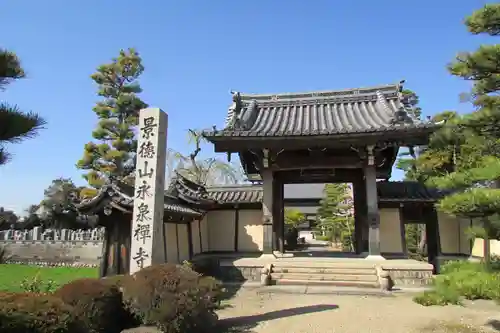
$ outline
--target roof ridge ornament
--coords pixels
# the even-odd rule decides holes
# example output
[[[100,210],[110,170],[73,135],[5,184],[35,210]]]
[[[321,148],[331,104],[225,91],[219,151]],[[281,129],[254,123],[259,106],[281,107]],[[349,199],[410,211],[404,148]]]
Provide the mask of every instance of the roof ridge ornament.
[[[230,90],[231,95],[232,93],[232,103],[230,107],[229,106],[228,114],[226,120],[226,128],[234,128],[236,124],[238,117],[240,114],[242,110],[242,104],[243,106],[241,95],[239,92]]]

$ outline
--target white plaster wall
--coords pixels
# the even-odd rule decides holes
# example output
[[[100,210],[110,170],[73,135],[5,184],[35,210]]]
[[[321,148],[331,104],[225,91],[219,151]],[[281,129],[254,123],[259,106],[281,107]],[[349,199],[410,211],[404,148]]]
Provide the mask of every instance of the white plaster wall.
[[[209,239],[208,222],[208,215],[207,213],[201,221],[200,220],[200,225],[202,237],[201,247],[201,251],[204,252],[210,251]]]
[[[178,231],[179,253],[179,258],[181,263],[185,260],[190,260],[189,251],[189,237],[187,224],[177,224]]]
[[[476,238],[474,241],[473,248],[471,252],[472,256],[482,258],[484,257],[484,239],[480,238]],[[496,240],[490,240],[490,253],[491,255],[500,256],[500,241]]]
[[[263,231],[262,210],[258,210],[239,210],[238,235],[238,251],[243,252],[263,251]]]
[[[166,228],[167,256],[167,262],[170,263],[179,263],[178,258],[178,247],[176,233],[176,224],[171,223],[168,223],[164,224],[164,228]]]
[[[466,230],[470,225],[470,220],[457,218],[438,211],[439,235],[440,235],[441,251],[444,254],[464,254],[469,255],[471,252],[470,243],[470,239],[468,238]]]
[[[380,210],[380,242],[381,252],[386,253],[403,253],[400,214],[398,208],[384,208]]]
[[[234,251],[235,223],[235,210],[215,210],[207,213],[208,219],[208,235],[209,251]]]
[[[192,233],[191,235],[193,247],[193,255],[197,254],[201,252],[200,235],[200,222],[196,220],[191,222],[191,229]]]

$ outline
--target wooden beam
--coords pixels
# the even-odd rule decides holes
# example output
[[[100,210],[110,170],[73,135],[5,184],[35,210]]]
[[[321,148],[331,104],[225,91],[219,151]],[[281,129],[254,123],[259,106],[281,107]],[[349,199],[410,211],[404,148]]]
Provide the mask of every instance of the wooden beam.
[[[223,137],[214,137],[209,139],[214,145],[215,152],[237,152],[249,149],[260,149],[264,148],[273,149],[282,149],[288,147],[293,147],[296,149],[302,149],[314,147],[339,148],[349,147],[351,145],[375,145],[380,142],[392,142],[396,143],[400,146],[413,145],[424,145],[428,143],[429,137],[434,131],[434,129],[423,128],[414,130],[399,132],[395,131],[366,133],[358,133],[304,136],[292,136],[288,137],[280,136],[273,136],[251,137],[245,136]]]
[[[283,170],[310,169],[358,169],[363,166],[363,162],[358,156],[330,156],[326,155],[312,156],[289,156],[292,154],[287,154],[282,157],[278,156],[277,160],[270,166],[275,170]]]

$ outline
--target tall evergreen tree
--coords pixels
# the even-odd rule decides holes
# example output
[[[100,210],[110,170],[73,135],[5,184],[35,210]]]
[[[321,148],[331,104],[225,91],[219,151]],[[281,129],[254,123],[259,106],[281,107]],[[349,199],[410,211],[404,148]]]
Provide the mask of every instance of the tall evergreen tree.
[[[10,157],[9,153],[6,151],[5,144],[12,143],[18,143],[25,139],[35,137],[47,122],[37,114],[30,112],[22,112],[16,105],[12,105],[4,102],[0,102],[0,165],[7,163]],[[19,59],[14,53],[0,48],[0,91],[6,88],[11,82],[25,77],[25,73],[21,66]]]
[[[341,241],[344,248],[350,251],[354,251],[354,228],[353,205],[350,188],[348,184],[342,184],[326,184],[323,193],[323,198],[320,202],[320,206],[318,209],[319,227],[326,230],[328,236],[331,237],[331,240],[336,242]]]
[[[89,171],[84,176],[91,187],[98,188],[111,178],[124,180],[135,172],[135,154],[137,145],[136,130],[138,125],[139,111],[148,106],[136,95],[142,92],[138,79],[144,70],[141,57],[134,49],[120,50],[119,56],[110,63],[99,66],[96,72],[91,77],[98,86],[98,95],[104,98],[93,109],[99,120],[97,127],[91,135],[96,141],[87,143],[84,148],[84,155],[77,163],[77,168]],[[92,195],[94,191],[85,191],[84,196]]]
[[[433,151],[424,158],[420,157],[416,164],[429,177],[428,184],[444,189],[451,189],[454,193],[443,198],[439,203],[439,209],[453,215],[481,218],[484,226],[485,246],[485,261],[489,264],[489,243],[488,239],[493,232],[493,225],[498,222],[497,215],[500,211],[500,190],[499,185],[500,171],[500,98],[500,44],[483,45],[475,52],[461,53],[448,67],[451,74],[473,82],[471,97],[476,110],[468,115],[455,118],[434,134],[431,140]],[[484,34],[497,37],[500,33],[500,4],[493,4],[476,11],[464,21],[471,34]],[[434,162],[434,170],[430,161]]]

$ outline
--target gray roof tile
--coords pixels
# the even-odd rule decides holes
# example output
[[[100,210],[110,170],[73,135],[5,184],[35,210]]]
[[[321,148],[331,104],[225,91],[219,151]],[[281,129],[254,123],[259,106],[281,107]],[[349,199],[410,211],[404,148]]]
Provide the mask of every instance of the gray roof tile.
[[[99,206],[104,200],[112,202],[120,206],[132,209],[134,200],[134,188],[128,185],[121,183],[111,183],[100,188],[96,196],[92,198],[83,200],[80,202],[75,204],[75,208],[79,211],[83,211],[91,210]],[[191,215],[201,215],[201,212],[193,208],[188,204],[181,202],[181,201],[171,197],[165,196],[164,209],[166,212],[170,212]]]
[[[289,136],[320,135],[376,132],[383,131],[398,131],[430,126],[432,124],[415,119],[401,101],[400,85],[389,85],[377,87],[353,89],[347,90],[289,94],[276,94],[256,95],[234,93],[233,98],[233,103],[228,112],[226,127],[223,131],[214,131],[205,133],[206,137],[223,136]]]
[[[381,202],[435,202],[445,194],[435,189],[428,188],[417,182],[377,182],[377,193]],[[253,203],[262,201],[262,187],[259,185],[250,185],[246,186],[225,186],[214,188],[208,188],[209,195],[221,204]],[[317,194],[314,199],[318,198]]]

